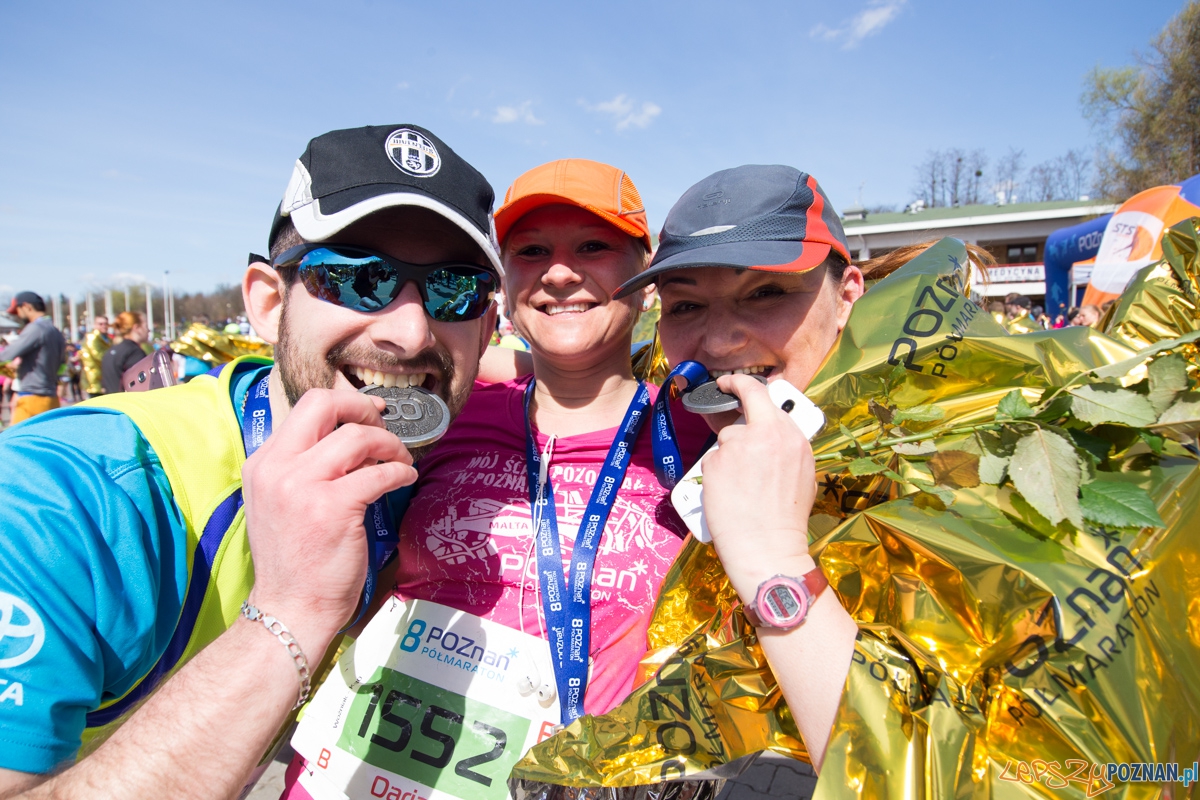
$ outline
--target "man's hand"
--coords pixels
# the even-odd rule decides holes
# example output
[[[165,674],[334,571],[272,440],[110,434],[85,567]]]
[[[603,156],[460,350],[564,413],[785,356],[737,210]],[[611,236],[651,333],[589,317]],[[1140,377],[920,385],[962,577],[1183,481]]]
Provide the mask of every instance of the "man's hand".
[[[739,396],[747,424],[725,426],[718,433],[718,449],[704,457],[704,511],[714,544],[729,577],[743,599],[752,599],[759,583],[776,574],[801,574],[786,569],[811,568],[807,537],[808,518],[815,498],[815,476],[812,452],[807,439],[785,412],[775,407],[764,385],[746,375],[726,375],[717,380],[721,390]]]
[[[417,479],[406,447],[383,425],[381,399],[344,391],[314,389],[307,392],[242,470],[248,535],[255,567],[255,585],[250,602],[287,624],[310,659],[318,659],[337,630],[347,624],[358,602],[368,566],[364,517],[367,507],[385,494]]]

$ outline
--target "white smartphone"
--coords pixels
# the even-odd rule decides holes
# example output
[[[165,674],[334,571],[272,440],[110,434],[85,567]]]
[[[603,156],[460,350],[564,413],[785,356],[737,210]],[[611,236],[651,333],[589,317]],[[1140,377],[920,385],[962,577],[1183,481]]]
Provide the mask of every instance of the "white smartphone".
[[[671,492],[672,503],[695,538],[703,542],[711,542],[711,537],[703,510],[702,457],[683,477]],[[810,441],[825,426],[826,418],[822,411],[799,390],[785,380],[779,379],[768,383],[768,392],[774,404],[784,410]],[[734,424],[745,424],[743,416]],[[718,449],[716,444],[708,452]]]

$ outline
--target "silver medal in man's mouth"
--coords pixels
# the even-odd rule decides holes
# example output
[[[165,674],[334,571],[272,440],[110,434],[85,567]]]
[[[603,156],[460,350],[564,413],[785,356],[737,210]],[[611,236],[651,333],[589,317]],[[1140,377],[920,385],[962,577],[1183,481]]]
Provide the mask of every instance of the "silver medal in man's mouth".
[[[712,414],[736,410],[740,408],[740,402],[737,396],[723,392],[718,387],[716,381],[712,380],[704,383],[683,394],[682,401],[684,408],[691,412],[701,414]],[[765,385],[767,380],[759,375],[751,375]]]
[[[440,396],[419,387],[388,387],[376,385],[369,385],[359,389],[361,393],[383,398],[387,405],[381,415],[389,431],[396,435],[407,447],[414,448],[431,444],[440,438],[447,430],[450,420],[449,408]]]

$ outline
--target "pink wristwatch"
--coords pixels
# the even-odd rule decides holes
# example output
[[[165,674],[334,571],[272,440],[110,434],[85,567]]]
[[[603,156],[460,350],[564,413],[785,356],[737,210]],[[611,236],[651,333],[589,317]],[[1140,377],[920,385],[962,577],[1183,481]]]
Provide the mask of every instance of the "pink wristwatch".
[[[756,628],[764,627],[786,629],[794,628],[804,621],[812,602],[828,585],[828,580],[817,566],[800,578],[777,575],[764,581],[758,588],[754,602],[743,606],[743,611],[747,620]]]

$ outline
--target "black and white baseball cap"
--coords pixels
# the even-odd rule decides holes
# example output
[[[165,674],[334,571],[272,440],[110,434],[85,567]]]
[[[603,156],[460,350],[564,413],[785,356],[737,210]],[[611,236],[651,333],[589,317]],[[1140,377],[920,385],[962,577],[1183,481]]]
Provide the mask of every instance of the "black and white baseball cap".
[[[435,135],[416,125],[402,124],[338,130],[313,138],[297,162],[272,225],[269,241],[273,241],[285,218],[291,220],[301,237],[310,242],[328,241],[347,226],[381,209],[406,206],[428,208],[456,225],[480,247],[496,270],[502,274],[492,215],[494,192],[486,178]]]

